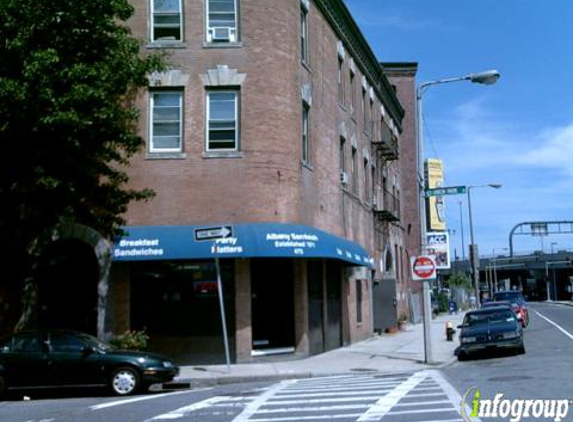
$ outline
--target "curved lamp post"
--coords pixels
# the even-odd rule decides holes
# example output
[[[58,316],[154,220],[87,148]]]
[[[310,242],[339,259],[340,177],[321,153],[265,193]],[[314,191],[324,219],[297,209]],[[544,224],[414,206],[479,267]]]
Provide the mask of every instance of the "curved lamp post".
[[[473,73],[460,77],[448,78],[425,82],[420,84],[416,90],[416,105],[417,111],[416,134],[418,154],[417,167],[418,165],[419,197],[419,211],[421,228],[420,233],[421,236],[420,243],[422,250],[426,242],[426,212],[424,191],[425,187],[424,160],[424,147],[422,125],[422,100],[424,92],[431,86],[441,84],[464,81],[469,81],[473,83],[488,85],[494,84],[500,78],[500,73],[496,70],[489,70],[483,72]],[[423,282],[424,341],[425,359],[425,363],[433,363],[433,359],[430,339],[431,303],[429,282]]]

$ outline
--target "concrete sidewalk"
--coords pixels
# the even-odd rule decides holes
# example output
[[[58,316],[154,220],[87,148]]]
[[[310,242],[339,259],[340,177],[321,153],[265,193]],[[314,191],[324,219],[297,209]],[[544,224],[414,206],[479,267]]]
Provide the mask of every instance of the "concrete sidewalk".
[[[451,321],[454,328],[462,322],[464,312],[453,315],[442,314],[431,320],[431,333],[433,357],[434,362],[429,365],[425,364],[423,327],[422,323],[408,325],[406,330],[391,334],[379,335],[357,343],[307,358],[297,359],[285,356],[284,361],[278,357],[271,362],[259,363],[231,364],[229,368],[225,365],[182,366],[179,377],[171,383],[172,387],[179,385],[195,387],[251,381],[274,380],[354,373],[391,372],[414,371],[446,365],[455,359],[454,351],[460,342],[456,334],[453,341],[446,341],[446,322]]]

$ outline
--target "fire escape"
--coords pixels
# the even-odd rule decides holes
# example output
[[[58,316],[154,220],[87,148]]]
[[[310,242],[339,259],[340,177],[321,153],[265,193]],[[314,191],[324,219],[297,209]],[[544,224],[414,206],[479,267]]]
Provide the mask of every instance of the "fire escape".
[[[394,161],[399,158],[398,139],[393,130],[383,121],[380,133],[372,138],[373,153],[376,160],[379,176],[374,183],[373,202],[373,211],[376,223],[384,223],[400,221],[400,197],[395,187],[389,188],[386,178],[382,176],[382,170],[388,161]]]

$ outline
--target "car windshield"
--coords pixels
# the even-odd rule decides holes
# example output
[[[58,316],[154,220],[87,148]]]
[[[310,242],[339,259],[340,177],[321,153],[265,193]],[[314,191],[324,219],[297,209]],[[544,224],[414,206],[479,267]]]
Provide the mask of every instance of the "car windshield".
[[[83,333],[78,333],[77,335],[80,339],[88,344],[93,347],[95,347],[100,350],[105,352],[115,350],[115,348],[109,344],[102,341],[91,335]]]
[[[495,293],[495,297],[496,301],[508,301],[512,303],[517,303],[523,300],[518,292],[497,292],[499,293]]]
[[[502,309],[504,310],[498,310],[487,312],[468,313],[464,320],[464,325],[471,326],[475,326],[485,324],[494,324],[507,322],[515,320],[513,313],[509,310]]]

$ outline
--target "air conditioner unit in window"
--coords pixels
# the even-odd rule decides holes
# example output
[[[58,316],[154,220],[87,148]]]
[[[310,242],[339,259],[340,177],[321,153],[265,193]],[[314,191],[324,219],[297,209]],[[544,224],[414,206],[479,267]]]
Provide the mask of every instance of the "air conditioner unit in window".
[[[213,27],[215,28],[211,28],[212,40],[215,41],[230,41],[231,37],[231,32],[232,28],[228,27]]]
[[[341,183],[344,185],[348,185],[349,179],[348,174],[345,172],[341,171],[340,176]]]

